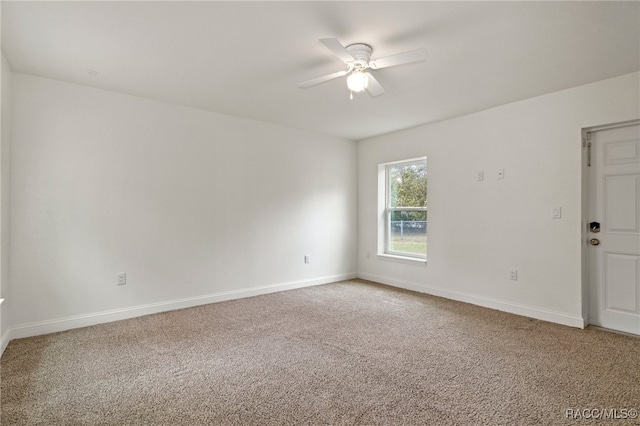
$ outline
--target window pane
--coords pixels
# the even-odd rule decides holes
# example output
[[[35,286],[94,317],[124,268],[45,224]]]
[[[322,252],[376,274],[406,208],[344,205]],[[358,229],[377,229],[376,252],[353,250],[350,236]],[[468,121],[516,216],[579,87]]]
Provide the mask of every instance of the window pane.
[[[426,256],[427,246],[427,211],[390,211],[390,233],[389,250],[393,252],[398,252],[422,256]]]
[[[427,207],[427,175],[426,162],[419,162],[417,163],[409,163],[388,166],[389,198],[389,207]]]
[[[427,157],[399,162],[378,165],[379,177],[379,189],[385,189],[385,198],[379,201],[379,208],[383,208],[385,220],[380,222],[381,226],[379,230],[384,236],[379,235],[379,250],[394,257],[403,258],[426,259],[427,249]]]

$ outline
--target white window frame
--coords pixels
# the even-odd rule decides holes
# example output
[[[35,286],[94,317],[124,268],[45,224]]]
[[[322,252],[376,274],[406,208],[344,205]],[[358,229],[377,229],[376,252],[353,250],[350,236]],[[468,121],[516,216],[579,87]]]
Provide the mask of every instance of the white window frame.
[[[389,180],[389,175],[388,171],[390,167],[396,167],[400,165],[407,165],[419,163],[426,163],[427,156],[379,164],[378,169],[378,249],[377,257],[381,260],[390,261],[421,266],[426,266],[427,260],[426,255],[422,256],[404,252],[399,252],[391,250],[389,246],[391,236],[390,221],[391,213],[395,211],[427,211],[427,207],[390,207]]]

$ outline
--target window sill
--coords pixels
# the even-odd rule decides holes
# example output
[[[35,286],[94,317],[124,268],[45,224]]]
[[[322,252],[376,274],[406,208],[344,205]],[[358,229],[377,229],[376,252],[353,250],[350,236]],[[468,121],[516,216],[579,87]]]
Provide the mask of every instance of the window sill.
[[[427,259],[414,258],[402,256],[387,254],[378,254],[377,257],[380,260],[393,262],[406,264],[418,266],[427,266]]]

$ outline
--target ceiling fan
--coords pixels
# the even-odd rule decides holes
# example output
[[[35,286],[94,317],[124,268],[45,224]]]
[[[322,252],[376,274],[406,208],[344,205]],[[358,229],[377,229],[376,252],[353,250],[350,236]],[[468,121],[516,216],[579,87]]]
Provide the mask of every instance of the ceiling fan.
[[[369,59],[373,50],[369,44],[357,43],[344,46],[335,38],[321,38],[320,42],[347,65],[347,69],[307,81],[299,84],[299,88],[307,88],[330,80],[348,75],[347,85],[351,92],[351,99],[353,99],[353,92],[362,92],[366,90],[374,97],[381,95],[386,91],[367,69],[374,70],[416,62],[424,61],[426,57],[426,50],[421,48],[373,60]]]

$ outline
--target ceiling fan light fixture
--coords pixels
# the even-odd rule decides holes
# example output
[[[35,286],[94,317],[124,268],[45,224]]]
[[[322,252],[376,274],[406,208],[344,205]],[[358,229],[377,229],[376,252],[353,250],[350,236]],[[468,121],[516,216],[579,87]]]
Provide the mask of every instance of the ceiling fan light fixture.
[[[347,79],[347,85],[349,89],[353,92],[363,92],[367,88],[368,84],[368,76],[361,70],[355,70]]]
[[[301,83],[299,87],[305,89],[330,80],[348,75],[347,80],[347,85],[351,92],[349,99],[353,99],[353,92],[363,92],[367,90],[372,97],[378,97],[386,92],[371,72],[364,72],[390,67],[424,61],[426,56],[426,50],[421,48],[396,54],[371,61],[371,56],[373,49],[370,45],[362,43],[349,44],[345,47],[335,38],[321,38],[320,42],[347,66],[346,69]]]

